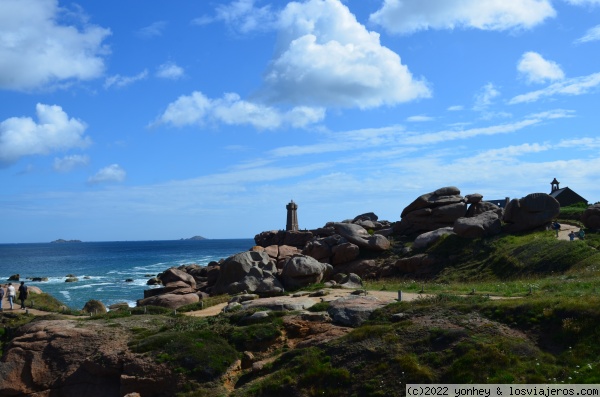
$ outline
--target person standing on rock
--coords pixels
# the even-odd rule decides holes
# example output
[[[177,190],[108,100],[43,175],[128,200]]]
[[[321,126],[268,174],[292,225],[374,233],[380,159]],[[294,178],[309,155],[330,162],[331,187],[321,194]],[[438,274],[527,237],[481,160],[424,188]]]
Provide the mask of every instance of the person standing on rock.
[[[0,312],[4,311],[3,310],[3,302],[5,294],[5,293],[4,289],[2,285],[0,285]]]
[[[25,300],[26,300],[28,296],[28,292],[27,287],[23,281],[22,281],[18,290],[19,292],[19,299],[21,302],[21,309],[25,309]]]
[[[13,310],[13,306],[14,300],[16,296],[16,291],[12,283],[8,283],[7,292],[9,302],[10,306],[10,309]]]
[[[571,231],[568,236],[569,236],[570,240],[570,241],[574,241],[575,235],[575,234],[573,230],[571,230]]]

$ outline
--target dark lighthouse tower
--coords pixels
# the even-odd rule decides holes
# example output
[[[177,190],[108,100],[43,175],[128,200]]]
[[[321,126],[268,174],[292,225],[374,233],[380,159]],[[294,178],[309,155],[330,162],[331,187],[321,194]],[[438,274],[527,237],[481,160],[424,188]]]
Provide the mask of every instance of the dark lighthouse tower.
[[[298,226],[297,211],[298,206],[292,199],[290,203],[286,205],[287,212],[287,216],[286,231],[297,231],[299,230]]]

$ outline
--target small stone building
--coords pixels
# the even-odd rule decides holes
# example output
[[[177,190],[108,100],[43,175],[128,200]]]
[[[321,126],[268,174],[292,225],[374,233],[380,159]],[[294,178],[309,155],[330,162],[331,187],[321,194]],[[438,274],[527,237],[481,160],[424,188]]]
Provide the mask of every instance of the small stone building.
[[[562,207],[571,205],[583,202],[587,205],[588,201],[584,198],[572,190],[568,187],[561,188],[559,187],[560,181],[559,183],[555,177],[551,183],[551,191],[549,195],[555,198],[559,203]]]

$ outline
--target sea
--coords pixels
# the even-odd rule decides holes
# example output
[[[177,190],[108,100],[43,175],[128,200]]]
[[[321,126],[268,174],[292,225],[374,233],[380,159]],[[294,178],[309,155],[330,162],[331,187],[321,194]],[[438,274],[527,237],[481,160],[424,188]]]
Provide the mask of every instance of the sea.
[[[0,244],[0,283],[5,286],[9,277],[16,274],[28,285],[39,287],[44,292],[53,296],[72,309],[81,310],[87,301],[93,299],[101,301],[107,307],[116,303],[127,302],[130,307],[136,307],[136,300],[144,298],[144,290],[157,287],[147,285],[148,280],[171,267],[193,264],[205,266],[212,261],[217,261],[247,250],[254,245],[254,239],[208,239],[200,240],[144,241],[100,242],[34,243],[14,244]],[[48,281],[36,282],[29,280],[34,277],[47,277]],[[66,282],[68,274],[77,277],[77,282]]]

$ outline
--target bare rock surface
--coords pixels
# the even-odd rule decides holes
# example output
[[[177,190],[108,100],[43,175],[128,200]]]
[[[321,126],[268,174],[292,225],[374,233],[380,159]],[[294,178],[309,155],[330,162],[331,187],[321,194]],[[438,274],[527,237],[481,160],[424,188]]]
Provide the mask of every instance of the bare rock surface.
[[[346,223],[336,223],[338,222],[332,224],[336,232],[350,242],[361,248],[378,251],[383,251],[390,248],[390,242],[385,236],[377,234],[370,235],[366,229],[358,224]]]
[[[504,227],[506,232],[520,232],[534,229],[547,224],[557,217],[560,212],[560,205],[556,199],[549,195],[544,193],[532,193],[520,199],[514,199],[509,202],[504,212],[503,221],[508,224]]]
[[[591,229],[596,230],[600,230],[600,204],[595,204],[590,206],[586,209],[582,215],[582,221],[585,227]]]
[[[193,290],[188,293],[183,294],[171,293],[166,293],[142,299],[137,301],[137,306],[156,306],[165,307],[171,309],[176,309],[182,306],[199,302],[200,298],[198,294],[196,294]]]
[[[99,323],[70,320],[42,320],[29,323],[19,328],[15,337],[5,348],[5,353],[0,363],[0,395],[70,396],[102,397],[107,396],[121,396],[131,393],[139,393],[144,396],[168,396],[174,385],[180,385],[182,381],[179,375],[171,373],[167,368],[151,359],[130,352],[127,345],[128,336],[124,330],[118,327],[110,327]]]
[[[417,198],[402,211],[401,216],[401,220],[395,227],[396,232],[403,234],[410,234],[421,233],[435,230],[446,227],[452,227],[456,219],[465,216],[467,209],[467,205],[458,188],[451,186],[438,189],[433,192],[422,195]]]
[[[254,292],[267,295],[275,295],[283,293],[283,287],[279,281],[275,276],[277,269],[274,262],[265,251],[245,251],[232,256],[226,259],[220,266],[220,271],[219,276],[211,292],[214,294],[224,294],[222,293],[236,294],[245,291],[249,293]]]
[[[369,318],[372,312],[388,304],[389,302],[382,301],[373,296],[359,296],[351,295],[331,301],[327,311],[334,323],[346,326],[355,327],[359,326]]]
[[[194,288],[196,287],[196,282],[193,276],[184,271],[180,270],[176,268],[170,268],[163,272],[158,277],[161,281],[163,285],[174,282],[182,282],[189,285],[189,287]]]
[[[446,227],[423,233],[416,237],[413,244],[413,248],[416,249],[426,248],[427,246],[431,245],[445,235],[454,234],[454,231],[452,227]]]
[[[326,273],[330,271],[331,265],[320,262],[310,256],[302,255],[295,255],[287,260],[281,272],[280,278],[284,286],[289,289],[298,288],[321,282],[325,277]]]
[[[493,211],[487,211],[471,217],[465,217],[457,219],[454,224],[453,231],[459,236],[467,238],[480,238],[495,235],[500,233],[502,228],[501,220],[497,212]]]
[[[291,297],[271,297],[269,298],[264,298],[256,300],[246,301],[241,303],[244,308],[264,308],[275,311],[292,311],[308,309],[319,301],[306,297],[295,298]]]

